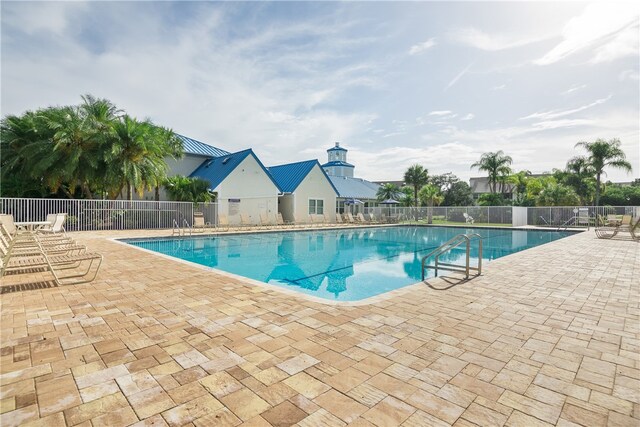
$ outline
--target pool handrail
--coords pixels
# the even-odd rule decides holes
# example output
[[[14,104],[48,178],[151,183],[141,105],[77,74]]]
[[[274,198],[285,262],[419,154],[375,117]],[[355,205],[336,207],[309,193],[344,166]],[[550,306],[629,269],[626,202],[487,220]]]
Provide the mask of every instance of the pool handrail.
[[[480,275],[482,270],[482,259],[483,245],[482,236],[477,233],[472,233],[468,234],[459,234],[438,247],[422,258],[421,262],[422,280],[425,281],[425,269],[434,268],[436,278],[439,270],[445,270],[464,273],[467,280],[471,271],[477,272],[474,275]],[[466,254],[464,266],[456,264],[445,263],[439,262],[439,257],[445,253],[450,251],[464,243],[465,243]],[[470,242],[473,237],[478,237],[479,243],[478,261],[476,267],[470,266]],[[430,257],[435,257],[435,265],[425,264]]]

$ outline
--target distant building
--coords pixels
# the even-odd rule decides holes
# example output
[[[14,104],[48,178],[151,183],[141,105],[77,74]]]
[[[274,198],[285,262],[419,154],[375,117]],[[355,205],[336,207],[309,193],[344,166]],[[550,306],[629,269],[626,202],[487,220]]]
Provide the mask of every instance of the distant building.
[[[370,207],[377,206],[378,202],[377,197],[377,192],[380,186],[379,184],[365,180],[361,178],[354,178],[354,172],[355,166],[347,162],[347,154],[348,150],[340,146],[339,142],[336,142],[334,147],[327,150],[328,156],[328,162],[321,166],[327,174],[333,185],[338,190],[337,207],[337,212],[342,213],[348,210],[355,213],[360,211],[365,207]]]
[[[489,182],[489,178],[486,176],[481,177],[472,177],[469,182],[474,200],[478,199],[480,195],[485,194],[491,193]],[[513,191],[515,187],[514,185],[509,183],[504,183],[502,189],[502,194],[507,198],[511,198],[514,196]],[[540,173],[538,174],[532,174],[527,176],[533,178],[538,178],[552,176],[548,173]],[[500,194],[500,183],[497,183],[495,192]]]

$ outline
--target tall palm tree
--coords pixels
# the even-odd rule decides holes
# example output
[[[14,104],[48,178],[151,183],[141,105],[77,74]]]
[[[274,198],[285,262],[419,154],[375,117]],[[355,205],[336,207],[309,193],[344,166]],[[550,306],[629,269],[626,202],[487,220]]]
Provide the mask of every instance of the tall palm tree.
[[[528,170],[523,170],[510,176],[509,175],[507,182],[513,185],[515,194],[513,199],[514,205],[522,206],[526,200],[527,186],[529,178],[532,173]]]
[[[503,177],[510,175],[512,171],[510,167],[512,163],[512,158],[504,154],[502,150],[495,152],[484,153],[479,161],[472,164],[470,168],[478,168],[478,170],[487,172],[489,180],[490,189],[492,193],[496,193],[496,184],[501,181],[501,193],[503,190]]]
[[[412,186],[414,190],[414,201],[416,208],[418,205],[418,192],[420,188],[428,183],[428,170],[424,168],[418,164],[414,164],[408,168],[404,175],[404,180],[406,184]]]
[[[114,197],[125,189],[127,200],[131,200],[133,191],[141,193],[146,189],[150,190],[164,180],[166,176],[167,168],[164,158],[167,152],[167,147],[159,143],[154,137],[156,131],[154,125],[148,120],[140,121],[125,114],[114,126],[114,135],[110,145],[110,149],[106,156],[107,161],[110,166],[109,177],[111,192],[110,196]]]
[[[588,161],[594,172],[596,177],[595,200],[595,205],[599,206],[600,195],[601,191],[601,177],[606,167],[621,169],[631,173],[632,168],[631,164],[626,160],[626,156],[624,152],[620,147],[621,143],[619,139],[615,138],[608,141],[602,139],[598,139],[593,142],[578,142],[575,147],[584,147],[588,153]]]
[[[560,172],[561,180],[563,183],[573,188],[580,198],[582,205],[586,205],[592,200],[593,194],[595,191],[595,171],[591,165],[588,158],[582,156],[578,156],[568,160],[565,170]]]
[[[377,199],[380,201],[391,199],[396,200],[402,195],[400,188],[396,185],[392,183],[385,183],[380,186],[376,194]]]
[[[428,184],[422,187],[419,192],[419,197],[422,202],[428,206],[427,213],[428,220],[428,224],[432,224],[433,213],[433,209],[434,204],[439,205],[444,200],[444,196],[440,193],[440,189],[433,185]]]

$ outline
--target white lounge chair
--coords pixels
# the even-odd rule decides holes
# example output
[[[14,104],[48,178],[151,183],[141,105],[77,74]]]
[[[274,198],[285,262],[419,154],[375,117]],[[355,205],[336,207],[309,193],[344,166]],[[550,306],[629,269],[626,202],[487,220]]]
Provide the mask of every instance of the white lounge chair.
[[[467,213],[463,213],[463,217],[464,217],[467,224],[474,224],[474,218]]]

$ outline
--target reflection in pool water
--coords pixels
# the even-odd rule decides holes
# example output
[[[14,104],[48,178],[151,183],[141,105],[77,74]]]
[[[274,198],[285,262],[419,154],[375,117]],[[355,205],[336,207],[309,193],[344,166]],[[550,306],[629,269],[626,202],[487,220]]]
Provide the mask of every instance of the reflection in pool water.
[[[281,232],[197,237],[178,239],[129,239],[127,243],[178,258],[326,299],[344,301],[356,301],[409,285],[421,280],[421,258],[456,235],[462,233],[479,233],[483,239],[483,262],[569,236],[571,232],[471,228],[423,227],[393,227],[311,231]],[[439,257],[443,262],[462,263],[466,251],[461,247]],[[477,242],[472,241],[471,261],[475,264],[478,254]]]

